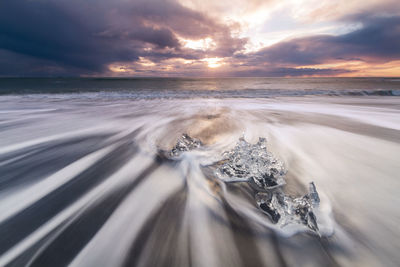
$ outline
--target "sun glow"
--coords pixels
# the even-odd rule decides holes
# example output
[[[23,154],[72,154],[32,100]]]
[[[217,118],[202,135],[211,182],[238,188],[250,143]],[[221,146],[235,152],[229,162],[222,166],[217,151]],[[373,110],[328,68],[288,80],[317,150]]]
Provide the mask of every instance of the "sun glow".
[[[378,76],[385,77],[395,77],[400,75],[400,60],[396,60],[388,62],[379,63],[379,62],[370,63],[360,60],[354,60],[350,61],[342,61],[322,64],[314,65],[307,65],[296,67],[298,69],[302,68],[325,69],[339,69],[348,70],[348,73],[339,73],[338,76],[349,77],[365,76],[366,77]]]
[[[111,72],[118,73],[124,73],[129,71],[126,66],[118,64],[110,64],[108,67],[108,68]]]
[[[151,67],[156,65],[156,64],[148,59],[147,59],[143,57],[139,57],[139,59],[138,63],[143,66],[146,67]]]
[[[216,47],[216,43],[214,42],[212,38],[208,37],[207,38],[196,40],[192,40],[180,38],[180,41],[184,44],[182,45],[186,48],[197,50],[201,50],[205,51],[214,48],[212,47]]]
[[[214,58],[205,58],[200,61],[206,62],[208,67],[211,68],[217,68],[223,65],[224,64],[226,63],[222,62],[223,59],[221,58],[216,57]]]

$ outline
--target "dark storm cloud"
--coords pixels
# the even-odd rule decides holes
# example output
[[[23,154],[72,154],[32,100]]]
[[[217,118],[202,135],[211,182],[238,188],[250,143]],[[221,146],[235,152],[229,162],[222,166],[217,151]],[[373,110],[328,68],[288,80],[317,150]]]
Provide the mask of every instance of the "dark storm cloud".
[[[55,2],[47,1],[37,1],[13,0],[13,1],[0,1],[0,48],[24,55],[37,58],[41,60],[49,60],[61,65],[74,68],[88,69],[93,71],[97,71],[101,70],[102,64],[110,60],[116,60],[125,57],[133,59],[137,58],[137,52],[123,47],[119,47],[106,38],[96,37],[95,34],[102,25],[89,25],[75,16],[73,12],[61,6]],[[110,51],[118,47],[118,52],[114,53]]]
[[[224,58],[226,72],[214,72],[226,76],[291,76],[314,75],[336,75],[348,72],[344,70],[309,68],[297,68],[302,66],[357,59],[366,62],[384,62],[400,59],[400,16],[374,16],[370,13],[360,13],[339,19],[347,23],[361,23],[362,27],[352,32],[338,36],[328,35],[318,35],[284,41],[252,53],[242,53],[248,39],[232,37],[232,32],[238,30],[239,26],[234,24],[226,25],[204,13],[184,7],[175,0],[84,0],[59,1],[55,0],[0,0],[0,76],[93,75],[103,75],[108,73],[108,66],[113,63],[129,64],[140,69],[140,57],[144,57],[159,65],[169,59],[197,60],[193,71],[202,75],[202,59],[216,57]],[[215,45],[206,50],[185,48],[180,38],[195,40],[211,37]],[[177,71],[178,63],[171,63]]]
[[[51,60],[42,59],[21,54],[1,49],[0,50],[0,77],[9,76],[73,76],[78,76],[85,70],[81,68],[70,67],[66,70],[64,65]]]
[[[336,36],[328,35],[320,35],[294,39],[276,44],[261,50],[253,54],[248,59],[251,64],[258,64],[267,62],[275,64],[286,64],[292,66],[308,65],[325,63],[333,61],[354,60],[356,59],[368,62],[382,62],[400,59],[400,17],[396,16],[388,17],[371,17],[367,16],[362,18],[362,28],[343,35]]]
[[[215,56],[228,56],[245,45],[245,40],[232,38],[228,27],[212,20],[205,15],[184,7],[173,1],[165,0],[105,1],[97,0],[79,1],[75,0],[69,1],[43,0],[34,1],[24,0],[5,0],[0,2],[0,49],[11,52],[5,57],[14,65],[15,75],[24,75],[38,69],[47,69],[42,64],[53,70],[52,74],[58,70],[63,74],[69,71],[74,73],[80,70],[81,74],[89,74],[102,73],[107,65],[114,62],[134,62],[141,56],[151,57],[154,61],[170,58],[202,58],[205,54],[198,51],[189,51],[181,47],[177,35],[186,38],[203,38],[207,36],[215,37],[217,44],[217,48],[207,52]],[[19,71],[18,63],[24,55],[29,59],[25,62],[21,62]],[[12,55],[18,55],[13,60]],[[41,71],[37,73],[42,75]]]

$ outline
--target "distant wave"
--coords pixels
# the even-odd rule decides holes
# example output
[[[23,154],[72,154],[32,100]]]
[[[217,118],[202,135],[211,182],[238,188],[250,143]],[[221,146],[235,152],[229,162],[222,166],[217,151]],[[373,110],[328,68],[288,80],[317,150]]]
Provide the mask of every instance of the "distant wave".
[[[318,96],[330,96],[334,97],[347,96],[400,96],[400,90],[386,90],[382,89],[370,90],[291,90],[271,89],[267,90],[259,89],[227,90],[117,90],[113,89],[111,90],[104,90],[94,91],[80,90],[76,92],[62,91],[34,90],[0,91],[0,95],[54,95],[59,95],[61,98],[63,94],[68,98],[75,94],[76,97],[95,98],[127,99],[170,99],[213,98],[261,98],[284,97]]]
[[[80,97],[121,98],[139,99],[210,98],[257,98],[309,96],[400,96],[399,78],[269,78],[180,78],[132,78],[118,79],[96,78],[25,78],[21,79],[15,78],[0,78],[0,95],[52,94],[67,94],[69,98],[72,94],[76,94]]]

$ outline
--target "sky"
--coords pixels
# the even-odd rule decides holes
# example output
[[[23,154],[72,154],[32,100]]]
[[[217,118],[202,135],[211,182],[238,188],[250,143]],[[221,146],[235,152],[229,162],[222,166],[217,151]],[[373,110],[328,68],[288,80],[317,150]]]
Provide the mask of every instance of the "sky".
[[[384,76],[390,77],[400,76],[400,0],[112,0],[0,0],[0,77],[21,76],[145,77],[149,76],[166,77],[281,77],[326,76],[355,77]]]

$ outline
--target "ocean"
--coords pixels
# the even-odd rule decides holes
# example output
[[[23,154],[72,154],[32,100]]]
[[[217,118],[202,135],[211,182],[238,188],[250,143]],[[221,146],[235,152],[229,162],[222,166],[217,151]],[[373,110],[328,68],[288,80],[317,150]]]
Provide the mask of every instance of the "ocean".
[[[284,266],[400,266],[400,234],[400,78],[58,78],[0,78],[0,266]]]
[[[265,97],[321,95],[336,96],[393,95],[400,96],[400,78],[392,78],[22,78],[0,78],[0,95],[15,94],[48,94],[97,93],[106,97],[137,98],[141,99],[158,98],[192,98],[196,97],[209,98],[218,98],[241,97],[252,98]]]

